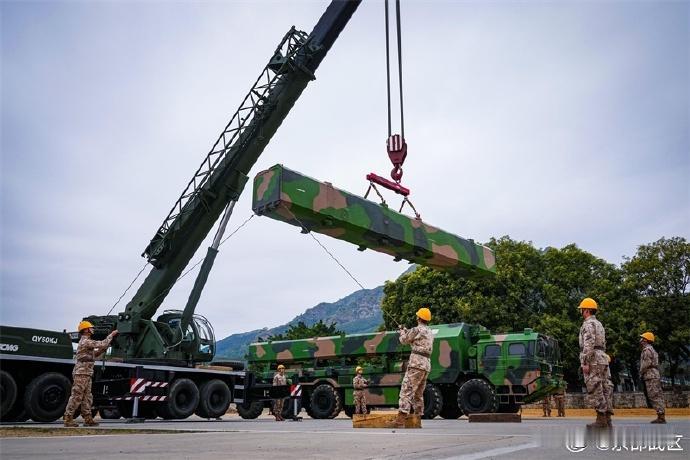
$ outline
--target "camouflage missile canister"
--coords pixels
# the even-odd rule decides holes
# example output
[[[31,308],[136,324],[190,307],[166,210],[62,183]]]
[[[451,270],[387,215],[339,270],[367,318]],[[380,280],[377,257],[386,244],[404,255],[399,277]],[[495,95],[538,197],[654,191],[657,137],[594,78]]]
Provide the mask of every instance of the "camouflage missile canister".
[[[457,418],[461,413],[476,412],[516,412],[520,404],[534,401],[556,392],[563,384],[559,349],[555,340],[531,330],[504,334],[492,334],[482,326],[458,323],[431,326],[434,338],[431,367],[425,392],[425,418],[432,418],[438,415],[447,418]],[[405,371],[404,366],[410,352],[409,346],[400,344],[398,332],[382,332],[294,340],[250,343],[248,359],[250,368],[262,379],[270,380],[278,364],[284,364],[293,383],[302,383],[304,391],[302,403],[313,418],[329,418],[338,414],[341,408],[347,412],[353,410],[352,380],[357,365],[362,365],[369,385],[365,391],[368,404],[378,407],[393,407],[397,405],[400,386]]]
[[[253,191],[253,209],[256,214],[263,215],[300,227],[305,231],[313,231],[356,244],[360,250],[370,249],[391,255],[397,260],[405,259],[411,262],[458,274],[467,277],[495,274],[495,257],[491,249],[437,228],[350,193],[334,188],[329,182],[320,182],[277,164],[255,176]]]

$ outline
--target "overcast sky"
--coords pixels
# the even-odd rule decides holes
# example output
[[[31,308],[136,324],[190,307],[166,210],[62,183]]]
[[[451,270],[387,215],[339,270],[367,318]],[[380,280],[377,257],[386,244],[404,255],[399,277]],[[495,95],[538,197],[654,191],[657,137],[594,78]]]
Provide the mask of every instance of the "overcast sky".
[[[689,2],[403,2],[403,42],[406,131],[409,149],[403,180],[424,220],[451,232],[480,241],[506,234],[542,247],[575,244],[617,265],[640,245],[665,236],[690,236],[690,121]],[[84,315],[105,314],[145,263],[140,254],[291,25],[310,32],[328,2],[1,2],[2,123],[1,319],[2,324],[73,330]],[[383,2],[364,1],[252,171],[252,176],[277,162],[355,193],[366,191],[365,173],[374,171],[387,176]],[[285,224],[258,216],[223,245],[197,311],[212,320],[218,336],[281,324],[320,301],[336,301],[358,287],[308,236]],[[322,236],[321,240],[366,287],[374,287],[406,270],[406,263]],[[181,309],[194,281],[190,276],[179,282],[163,305]],[[229,226],[230,231],[251,215],[251,193],[248,185]],[[114,310],[121,312],[143,277]],[[205,254],[205,243],[194,260]]]

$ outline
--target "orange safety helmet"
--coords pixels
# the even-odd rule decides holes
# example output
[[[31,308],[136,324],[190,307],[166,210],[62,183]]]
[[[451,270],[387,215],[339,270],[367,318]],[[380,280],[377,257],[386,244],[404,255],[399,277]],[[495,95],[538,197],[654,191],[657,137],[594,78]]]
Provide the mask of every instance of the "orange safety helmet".
[[[653,343],[655,340],[655,335],[651,332],[648,331],[640,335],[640,337],[646,340],[651,343]]]
[[[80,322],[78,326],[78,331],[81,332],[85,329],[92,328],[94,327],[92,323],[88,321],[84,320]]]
[[[578,308],[581,309],[588,309],[597,310],[598,308],[597,302],[593,299],[588,297],[582,300]]]
[[[430,309],[426,307],[422,307],[417,311],[416,316],[421,319],[428,322],[431,321],[431,314]]]

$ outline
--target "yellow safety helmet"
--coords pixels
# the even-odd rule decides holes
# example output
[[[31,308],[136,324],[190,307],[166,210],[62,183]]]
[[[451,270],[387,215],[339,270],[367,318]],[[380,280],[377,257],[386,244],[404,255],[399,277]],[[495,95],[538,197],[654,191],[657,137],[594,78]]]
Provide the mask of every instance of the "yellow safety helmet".
[[[356,368],[356,372],[363,371],[363,368],[361,366],[357,366]]]
[[[591,298],[586,298],[581,301],[581,302],[578,308],[581,309],[590,309],[597,310],[598,306],[595,300]]]
[[[655,340],[655,335],[651,332],[648,331],[640,335],[640,337],[646,340],[651,343],[653,343]]]
[[[80,322],[78,326],[78,331],[80,332],[85,329],[92,328],[94,327],[92,323],[88,321],[84,320]]]
[[[431,313],[429,308],[423,307],[417,311],[416,316],[421,319],[428,322],[431,321]]]
[[[277,368],[278,370],[285,369],[285,366],[283,364],[279,364]]]

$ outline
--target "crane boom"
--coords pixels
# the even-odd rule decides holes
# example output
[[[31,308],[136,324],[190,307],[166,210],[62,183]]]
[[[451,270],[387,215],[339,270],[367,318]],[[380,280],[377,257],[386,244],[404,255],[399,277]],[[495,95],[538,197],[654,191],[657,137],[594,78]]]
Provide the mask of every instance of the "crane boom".
[[[331,2],[309,35],[292,27],[280,42],[271,58],[233,116],[143,252],[153,267],[123,312],[118,315],[117,328],[124,336],[118,341],[124,357],[132,358],[143,355],[156,355],[157,346],[149,341],[166,343],[164,336],[150,321],[172,287],[228,204],[237,200],[245,187],[250,170],[309,82],[315,78],[315,71],[362,0],[336,0]]]

